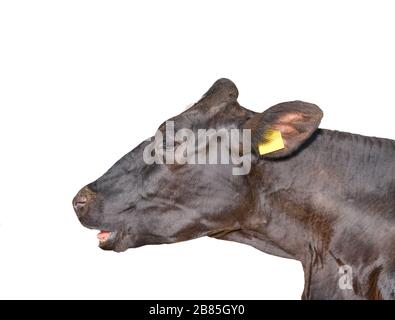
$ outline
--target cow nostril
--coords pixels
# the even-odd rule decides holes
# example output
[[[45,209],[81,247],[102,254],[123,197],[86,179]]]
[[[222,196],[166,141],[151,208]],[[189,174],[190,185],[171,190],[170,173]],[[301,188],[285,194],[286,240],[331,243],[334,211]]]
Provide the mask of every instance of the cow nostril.
[[[91,191],[88,187],[84,187],[75,197],[73,200],[73,206],[75,210],[78,215],[86,213],[87,209],[89,206],[90,202],[92,202],[95,196],[95,193]]]
[[[87,198],[84,196],[80,196],[76,198],[74,204],[74,208],[78,209],[84,207],[87,202]]]
[[[82,201],[84,200],[77,200],[74,204],[74,208],[79,209],[84,207],[86,203],[86,200]]]
[[[87,201],[87,197],[85,196],[79,196],[78,198],[77,196],[76,203],[79,204],[85,204]]]

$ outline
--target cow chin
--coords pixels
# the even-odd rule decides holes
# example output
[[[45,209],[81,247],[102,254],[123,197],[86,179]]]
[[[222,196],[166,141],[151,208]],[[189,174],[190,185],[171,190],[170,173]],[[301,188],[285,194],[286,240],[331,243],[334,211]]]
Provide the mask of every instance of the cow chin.
[[[138,247],[133,239],[133,237],[129,235],[125,235],[123,231],[111,231],[110,234],[107,239],[103,240],[99,240],[99,246],[102,250],[119,252],[123,252],[130,248],[133,248]]]
[[[120,241],[121,239],[121,232],[117,231],[104,231],[106,232],[100,231],[98,235],[99,243],[99,247],[104,250],[115,250],[115,249]],[[108,235],[104,238],[100,238],[100,234],[102,234],[103,233],[108,233]]]
[[[133,242],[133,237],[125,233],[124,229],[111,225],[111,226],[104,223],[100,223],[99,219],[95,219],[92,221],[89,217],[80,218],[80,221],[83,226],[89,229],[96,230],[98,231],[97,238],[99,248],[110,251],[122,252],[126,250],[130,247],[134,247]]]

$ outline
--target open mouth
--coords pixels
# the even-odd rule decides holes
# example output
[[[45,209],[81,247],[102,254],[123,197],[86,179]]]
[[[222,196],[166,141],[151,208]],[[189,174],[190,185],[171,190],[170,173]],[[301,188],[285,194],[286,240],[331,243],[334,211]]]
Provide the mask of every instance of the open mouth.
[[[99,230],[101,231],[97,234],[97,238],[99,241],[99,247],[103,249],[112,249],[112,248],[115,243],[117,239],[117,232],[115,231]]]
[[[107,241],[111,236],[112,234],[113,233],[109,231],[105,231],[101,230],[97,235],[97,237],[99,241],[99,242],[103,242]]]

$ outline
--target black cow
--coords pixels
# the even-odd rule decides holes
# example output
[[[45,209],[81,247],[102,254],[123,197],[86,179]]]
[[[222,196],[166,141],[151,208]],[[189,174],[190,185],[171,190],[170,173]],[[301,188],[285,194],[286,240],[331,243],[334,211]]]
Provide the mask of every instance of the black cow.
[[[246,175],[233,175],[231,164],[147,164],[143,159],[143,153],[151,141],[145,141],[123,157],[99,179],[83,188],[74,198],[73,205],[79,219],[85,227],[102,230],[98,235],[101,249],[120,251],[148,244],[172,243],[206,236],[248,244],[266,253],[301,261],[305,275],[304,299],[395,299],[395,141],[318,128],[323,113],[316,105],[299,101],[280,103],[259,114],[240,106],[237,101],[238,89],[229,79],[219,79],[202,98],[189,109],[173,118],[175,130],[186,128],[194,132],[201,128],[226,129],[251,129],[251,170]],[[265,133],[269,130],[280,132],[283,147],[260,156],[259,145],[265,142]],[[164,124],[158,130],[165,131]]]

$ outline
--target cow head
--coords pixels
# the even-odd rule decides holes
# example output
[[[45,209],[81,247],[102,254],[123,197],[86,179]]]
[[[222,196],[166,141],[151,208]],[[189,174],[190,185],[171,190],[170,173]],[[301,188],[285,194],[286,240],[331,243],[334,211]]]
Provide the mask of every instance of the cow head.
[[[234,174],[234,163],[192,163],[188,161],[177,161],[177,154],[181,154],[185,160],[185,149],[188,157],[194,157],[209,148],[210,138],[204,140],[189,148],[184,147],[187,141],[179,137],[170,142],[163,138],[163,150],[170,146],[175,156],[174,161],[165,161],[169,154],[164,152],[163,163],[146,161],[147,151],[151,155],[152,138],[143,142],[113,165],[102,177],[81,189],[73,200],[73,205],[79,219],[85,227],[102,230],[98,235],[101,249],[120,251],[148,244],[172,243],[244,228],[249,224],[258,223],[255,216],[256,206],[251,175],[256,174],[255,166],[269,158],[287,157],[292,155],[311,135],[317,128],[323,114],[317,106],[299,101],[284,103],[274,106],[262,113],[256,113],[240,106],[237,101],[238,91],[236,87],[229,79],[219,79],[201,99],[190,108],[159,127],[158,131],[165,136],[166,123],[172,123],[175,132],[197,133],[199,129],[212,129],[218,131],[244,130],[251,141],[240,140],[225,145],[226,153],[234,155],[235,143],[237,152],[242,152],[247,170],[242,174]],[[259,154],[258,146],[265,140],[265,133],[269,130],[280,132],[284,148],[264,155]],[[239,160],[238,165],[244,165]]]

